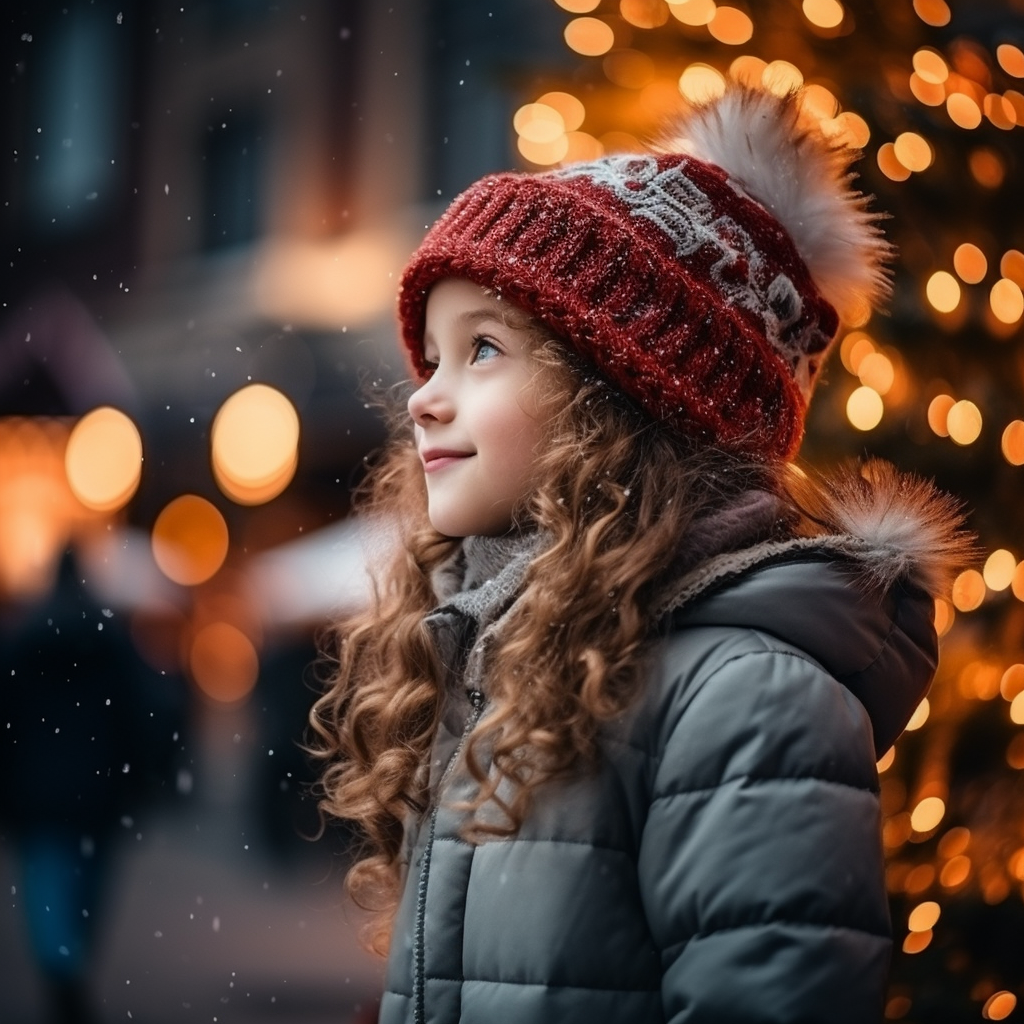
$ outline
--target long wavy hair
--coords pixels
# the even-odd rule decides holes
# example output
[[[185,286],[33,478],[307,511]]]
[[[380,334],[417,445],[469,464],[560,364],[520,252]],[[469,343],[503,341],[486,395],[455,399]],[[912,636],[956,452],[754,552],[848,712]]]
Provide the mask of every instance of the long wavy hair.
[[[516,834],[538,789],[553,778],[597,759],[600,725],[625,711],[643,685],[645,652],[656,624],[656,595],[679,563],[691,525],[754,486],[779,491],[779,467],[751,462],[702,440],[687,439],[650,418],[596,375],[558,340],[537,340],[531,355],[537,362],[547,436],[538,456],[536,489],[517,508],[515,529],[540,531],[546,541],[528,568],[521,595],[507,615],[486,666],[486,710],[464,745],[465,766],[479,785],[475,798],[466,806],[465,836],[471,843]],[[311,713],[316,753],[323,761],[320,811],[356,824],[363,841],[345,882],[357,904],[377,912],[369,945],[384,953],[401,884],[404,827],[410,816],[425,813],[429,803],[426,770],[447,684],[423,619],[437,603],[430,576],[462,543],[439,534],[428,522],[423,474],[406,414],[393,424],[392,437],[356,499],[363,512],[393,530],[390,559],[378,570],[371,607],[339,625],[333,635],[333,674]]]

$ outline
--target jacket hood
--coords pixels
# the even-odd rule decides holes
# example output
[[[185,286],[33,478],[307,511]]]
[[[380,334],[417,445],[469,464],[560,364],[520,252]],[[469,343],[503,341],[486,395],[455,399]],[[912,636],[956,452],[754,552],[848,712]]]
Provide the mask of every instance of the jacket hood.
[[[937,641],[934,629],[934,600],[973,552],[972,538],[963,532],[959,503],[920,479],[900,474],[886,463],[871,462],[810,486],[794,488],[795,495],[814,530],[809,535],[767,542],[712,558],[682,579],[666,602],[673,626],[718,625],[763,630],[813,657],[856,696],[870,715],[878,756],[896,740],[929,686],[937,664]]]

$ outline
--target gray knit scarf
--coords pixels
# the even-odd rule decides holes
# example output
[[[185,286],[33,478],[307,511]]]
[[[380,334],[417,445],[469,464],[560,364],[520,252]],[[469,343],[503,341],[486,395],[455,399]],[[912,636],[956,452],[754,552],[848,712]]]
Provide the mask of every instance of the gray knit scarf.
[[[467,537],[451,557],[434,572],[432,581],[439,605],[425,620],[449,682],[448,697],[457,718],[465,709],[469,690],[487,691],[484,684],[486,656],[520,593],[528,568],[545,543],[543,535],[534,530],[495,537]],[[777,497],[763,491],[748,491],[728,507],[695,522],[666,567],[668,581],[654,602],[656,618],[693,599],[719,578],[756,563],[779,546],[778,538],[785,522],[784,507]]]
[[[450,731],[458,733],[469,709],[469,692],[485,692],[484,681],[486,656],[510,609],[521,591],[528,567],[543,545],[542,535],[534,531],[495,537],[467,537],[450,558],[433,573],[432,582],[440,604],[425,620],[446,677],[445,705],[442,715]]]

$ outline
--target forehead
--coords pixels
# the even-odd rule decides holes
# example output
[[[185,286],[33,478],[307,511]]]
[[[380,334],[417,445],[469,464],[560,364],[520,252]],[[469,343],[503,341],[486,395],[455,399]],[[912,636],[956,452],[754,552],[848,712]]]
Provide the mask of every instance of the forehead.
[[[479,320],[490,319],[516,330],[537,330],[538,324],[530,315],[497,292],[462,278],[446,278],[438,282],[431,290],[427,300],[426,315],[428,335],[432,323],[438,323],[448,320]]]

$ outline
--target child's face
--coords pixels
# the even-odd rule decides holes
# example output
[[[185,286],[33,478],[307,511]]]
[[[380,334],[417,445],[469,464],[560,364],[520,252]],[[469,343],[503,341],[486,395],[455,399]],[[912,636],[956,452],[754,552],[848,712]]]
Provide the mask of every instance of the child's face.
[[[506,323],[510,305],[465,279],[443,279],[431,289],[427,304],[423,354],[433,369],[430,377],[411,397],[407,406],[414,422],[415,439],[424,468],[428,500],[428,516],[435,529],[448,536],[497,535],[510,530],[514,505],[535,486],[535,458],[546,424],[540,413],[538,367],[531,354],[536,342],[528,327]]]

